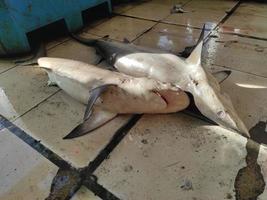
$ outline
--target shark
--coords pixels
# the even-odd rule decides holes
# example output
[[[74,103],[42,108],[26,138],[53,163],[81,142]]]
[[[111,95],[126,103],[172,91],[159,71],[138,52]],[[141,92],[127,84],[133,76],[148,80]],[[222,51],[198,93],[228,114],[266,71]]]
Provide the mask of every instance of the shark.
[[[200,113],[208,119],[223,127],[236,132],[248,138],[250,137],[248,130],[236,111],[229,96],[221,90],[219,83],[213,75],[204,68],[201,63],[201,55],[204,41],[205,25],[204,25],[197,44],[190,51],[190,53],[186,59],[170,53],[135,45],[128,42],[118,42],[107,40],[106,38],[100,39],[83,38],[77,35],[72,34],[72,37],[76,40],[86,45],[94,47],[99,55],[106,60],[110,65],[114,67],[116,71],[135,77],[145,77],[172,84],[180,88],[191,96],[190,102],[193,102],[193,107]]]
[[[106,123],[115,117],[119,114],[140,114],[147,113],[151,114],[156,113],[174,113],[185,109],[189,105],[190,101],[188,95],[178,87],[170,83],[167,83],[145,77],[134,77],[124,74],[104,69],[78,61],[60,58],[55,58],[43,57],[38,59],[38,66],[42,68],[47,72],[49,79],[49,85],[56,85],[76,100],[86,105],[86,110],[84,115],[83,122],[73,129],[64,139],[69,139],[80,136],[92,131]]]

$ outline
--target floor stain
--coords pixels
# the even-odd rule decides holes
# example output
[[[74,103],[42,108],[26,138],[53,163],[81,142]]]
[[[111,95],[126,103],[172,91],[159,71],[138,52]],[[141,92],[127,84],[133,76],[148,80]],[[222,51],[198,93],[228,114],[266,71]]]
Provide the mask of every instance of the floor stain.
[[[77,170],[67,169],[59,169],[56,176],[54,178],[51,187],[50,193],[48,197],[44,200],[63,200],[70,199],[74,194],[80,187],[82,183],[82,180],[79,173]]]
[[[262,194],[265,188],[265,184],[263,176],[261,173],[261,169],[258,163],[257,164],[257,160],[259,153],[260,147],[260,143],[264,143],[265,142],[264,137],[265,139],[264,135],[266,135],[265,126],[266,128],[266,122],[264,125],[260,120],[260,122],[250,129],[251,139],[253,140],[248,140],[246,146],[247,153],[246,160],[247,166],[239,170],[239,171],[235,180],[235,185],[236,199],[239,200],[257,200],[257,197],[261,194]]]
[[[267,129],[266,131],[267,125],[267,121],[260,121],[251,129],[250,133],[252,140],[253,140],[258,143],[261,144],[266,144],[267,146]]]

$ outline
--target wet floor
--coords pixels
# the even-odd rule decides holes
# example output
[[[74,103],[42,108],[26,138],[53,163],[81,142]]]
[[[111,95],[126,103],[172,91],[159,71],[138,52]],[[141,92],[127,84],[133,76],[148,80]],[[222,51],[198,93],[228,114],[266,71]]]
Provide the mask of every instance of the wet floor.
[[[229,94],[238,113],[250,131],[253,140],[248,140],[235,133],[182,113],[159,115],[151,115],[119,116],[90,134],[73,140],[63,140],[62,138],[81,122],[85,107],[56,87],[47,87],[48,77],[44,71],[32,65],[24,66],[15,63],[13,59],[0,59],[0,199],[7,200],[51,199],[92,200],[96,199],[155,200],[167,199],[192,200],[216,199],[261,200],[267,199],[267,134],[267,70],[266,66],[267,46],[267,4],[226,0],[166,0],[168,1],[153,0],[142,2],[123,4],[114,7],[114,14],[109,18],[103,18],[85,27],[82,35],[89,38],[97,38],[109,35],[111,40],[122,41],[126,39],[132,43],[178,54],[186,47],[196,43],[203,24],[208,22],[213,29],[206,41],[203,56],[203,65],[206,69],[214,72],[223,69],[232,70],[231,75],[221,84],[222,90]],[[99,57],[93,48],[82,45],[68,37],[64,37],[46,43],[47,56],[74,59],[93,64],[99,63]],[[181,7],[183,12],[174,13],[170,12],[174,5]],[[101,62],[98,67],[106,67],[105,62]]]

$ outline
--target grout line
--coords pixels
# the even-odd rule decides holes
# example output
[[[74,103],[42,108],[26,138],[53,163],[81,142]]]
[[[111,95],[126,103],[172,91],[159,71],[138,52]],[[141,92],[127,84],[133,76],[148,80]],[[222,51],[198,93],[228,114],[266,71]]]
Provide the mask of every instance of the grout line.
[[[237,10],[241,3],[241,1],[239,0],[235,6],[233,8],[226,12],[226,16],[219,22],[218,27],[221,23],[222,24],[231,17],[233,13]]]
[[[22,114],[18,116],[12,120],[10,121],[14,122],[28,113],[37,107],[41,104],[46,101],[50,98],[55,95],[62,90],[60,89],[58,89],[58,90],[47,97],[39,102],[28,110]]]
[[[169,15],[160,20],[156,20],[148,19],[140,17],[135,16],[131,16],[120,14],[116,14],[116,15],[124,17],[132,18],[146,21],[156,22],[157,24],[161,23],[164,24],[177,26],[182,27],[188,28],[187,27],[195,29],[200,29],[201,31],[202,27],[193,26],[189,26],[182,24],[172,23],[174,22],[162,21],[165,19],[171,15]],[[216,26],[217,28],[217,25]]]
[[[137,114],[139,115],[134,115],[121,127],[117,130],[110,141],[100,152],[95,159],[88,164],[88,168],[85,168],[85,172],[91,174],[92,174],[109,155],[121,141],[127,134],[136,123],[138,122],[142,115],[141,115]]]
[[[217,65],[217,67],[221,67],[235,71],[243,73],[248,74],[262,78],[267,78],[266,76],[264,76],[260,75],[245,71],[230,67],[216,64],[211,64],[216,67]]]
[[[54,164],[60,168],[71,168],[71,166],[68,162],[64,160],[58,155],[41,143],[42,142],[35,139],[17,126],[1,115],[0,116],[0,128],[3,127],[9,130],[12,134],[16,135],[16,136],[27,144],[39,153],[44,157]]]
[[[113,194],[101,185],[97,183],[97,178],[94,176],[92,176],[87,179],[83,181],[83,185],[93,192],[93,193],[101,198],[101,199],[106,200],[121,200]]]
[[[225,21],[229,19],[232,15],[239,7],[242,3],[242,2],[243,1],[239,0],[237,4],[229,11],[227,13],[217,25],[214,30],[220,26],[221,24],[225,23]],[[259,40],[267,41],[267,38],[258,37],[256,36],[246,35],[238,33],[228,32],[219,32],[223,34],[236,35],[242,37],[254,39]]]
[[[0,73],[0,76],[6,72],[7,72],[12,69],[20,65],[15,64],[15,65],[5,70]]]
[[[194,0],[189,0],[183,4],[182,5],[183,7],[189,3],[193,1]]]
[[[35,139],[27,133],[17,126],[1,115],[0,116],[0,129],[1,131],[4,127],[5,128],[20,139],[27,144],[32,148],[39,153],[44,157],[55,165],[60,169],[73,171],[74,170],[77,174],[78,172],[80,176],[83,175],[83,171],[80,169],[73,168],[71,164],[66,161],[43,144],[39,141]],[[97,180],[93,180],[91,179],[92,175],[86,175],[83,179],[82,185],[84,185],[85,186],[95,194],[105,200],[119,200],[119,198],[118,198],[109,191],[102,186],[97,183]],[[75,193],[75,191],[72,191],[72,196],[69,197],[69,200]],[[74,190],[78,191],[79,187],[78,187]],[[53,181],[51,186],[52,187],[53,185]],[[65,192],[69,192],[71,191],[67,191]]]
[[[70,41],[71,39],[69,36],[68,37],[58,43],[56,43],[56,44],[51,46],[46,49],[47,54],[50,50],[51,50],[60,45],[65,43],[66,42]]]
[[[230,35],[236,35],[240,37],[248,38],[258,40],[267,41],[267,38],[258,37],[256,36],[246,35],[238,33],[230,32],[221,32],[219,33]]]

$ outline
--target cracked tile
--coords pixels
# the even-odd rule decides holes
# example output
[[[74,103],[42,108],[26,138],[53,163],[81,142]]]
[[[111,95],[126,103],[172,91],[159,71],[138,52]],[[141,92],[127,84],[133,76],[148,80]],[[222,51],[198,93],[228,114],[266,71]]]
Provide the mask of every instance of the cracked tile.
[[[105,37],[103,36],[109,35],[109,38],[122,41],[126,38],[131,41],[144,32],[151,28],[155,23],[150,21],[141,20],[127,17],[116,16],[105,22],[93,28],[88,30],[87,33],[95,34],[96,35],[100,37]]]
[[[116,131],[118,129],[127,121],[129,116],[120,116],[114,119],[105,125],[97,129],[90,134],[76,139],[66,140],[61,139],[65,136],[82,121],[85,108],[86,107],[70,97],[62,91],[61,91],[50,98],[14,122],[18,126],[33,137],[49,148],[64,159],[71,163],[74,167],[84,167],[97,156],[100,151],[110,140]]]
[[[160,199],[183,199],[223,199],[230,195],[234,198],[234,182],[239,169],[245,166],[245,162],[246,150],[245,149],[246,139],[235,133],[226,130],[217,126],[212,126],[201,121],[183,114],[178,112],[178,114],[160,115],[144,115],[141,119],[130,131],[111,154],[109,159],[104,161],[100,167],[96,170],[95,175],[97,175],[99,183],[116,195],[122,199],[151,199],[155,200]]]
[[[142,18],[150,20],[154,20],[157,21],[162,20],[168,16],[169,14],[170,16],[170,11],[172,7],[170,5],[160,4],[152,2],[146,2],[148,3],[143,3],[121,14],[134,17]]]
[[[0,155],[1,163],[6,163],[0,166],[0,199],[11,200],[17,199],[21,200],[36,199],[45,199],[49,193],[52,180],[56,173],[58,168],[51,163],[34,150],[11,133],[5,129],[0,132]]]
[[[222,34],[218,34],[218,38],[210,38],[208,42],[205,46],[205,59],[209,64],[213,64],[222,66],[226,66],[230,68],[249,73],[261,76],[267,77],[267,71],[265,67],[267,60],[267,41],[253,39],[244,37],[240,37],[235,35]]]
[[[13,120],[19,116],[23,114],[36,105],[57,91],[57,89],[47,87],[47,77],[46,73],[38,68],[31,66],[18,66],[0,75],[0,100],[1,104],[0,109],[0,114],[4,116],[10,120]]]
[[[198,39],[200,33],[199,29],[188,28],[160,23],[154,27],[148,32],[141,36],[141,37],[134,41],[134,44],[142,46],[146,46],[151,48],[160,49],[172,52],[173,53],[177,53],[183,51],[185,47],[195,45]]]

